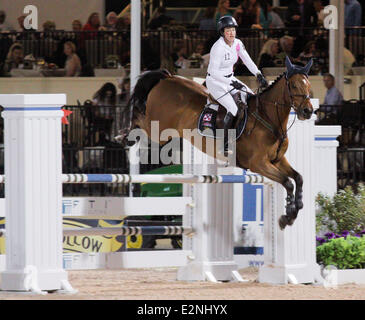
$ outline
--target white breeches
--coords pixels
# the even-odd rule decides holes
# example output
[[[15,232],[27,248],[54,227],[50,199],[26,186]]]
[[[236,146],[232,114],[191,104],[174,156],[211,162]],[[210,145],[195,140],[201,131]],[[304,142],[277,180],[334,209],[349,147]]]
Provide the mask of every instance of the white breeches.
[[[206,81],[206,85],[209,93],[223,106],[227,109],[227,112],[231,112],[233,116],[236,116],[238,108],[232,96],[238,92],[238,90],[234,89],[231,85],[223,83],[214,79],[210,76],[207,76]],[[237,81],[244,85],[245,89],[244,88],[240,91],[241,93],[241,100],[246,104],[247,95],[246,91],[253,94],[252,90],[240,81],[233,76],[232,76],[229,83],[233,81]],[[218,110],[218,105],[211,105],[210,108]],[[227,92],[232,89],[233,90],[228,93]]]

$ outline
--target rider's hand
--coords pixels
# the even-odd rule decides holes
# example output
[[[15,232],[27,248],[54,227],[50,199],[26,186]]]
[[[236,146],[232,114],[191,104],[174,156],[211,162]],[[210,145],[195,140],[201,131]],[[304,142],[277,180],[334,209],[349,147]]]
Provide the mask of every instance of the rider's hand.
[[[268,83],[264,76],[260,73],[257,74],[257,79],[259,83],[260,87],[264,88],[268,87]]]
[[[235,89],[240,90],[245,86],[239,82],[235,80],[233,81],[232,81],[230,85],[235,88]]]

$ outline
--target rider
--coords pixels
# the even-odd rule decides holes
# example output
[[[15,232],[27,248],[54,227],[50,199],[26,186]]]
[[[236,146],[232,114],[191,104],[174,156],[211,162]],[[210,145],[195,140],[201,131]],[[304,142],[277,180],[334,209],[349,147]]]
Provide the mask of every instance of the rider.
[[[248,54],[241,40],[236,38],[236,29],[238,26],[236,20],[230,16],[224,16],[219,19],[217,26],[218,31],[221,37],[213,44],[210,53],[210,58],[206,80],[206,85],[209,92],[219,103],[227,109],[227,112],[224,119],[224,153],[228,154],[228,129],[231,128],[234,118],[237,114],[238,109],[233,97],[237,92],[241,92],[240,96],[243,103],[246,104],[247,92],[253,93],[249,88],[233,76],[233,67],[239,57],[254,76],[255,75],[261,87],[266,87],[268,83]],[[218,109],[218,105],[210,104],[209,109],[213,115],[211,121],[215,121]],[[245,88],[242,92],[241,88]]]

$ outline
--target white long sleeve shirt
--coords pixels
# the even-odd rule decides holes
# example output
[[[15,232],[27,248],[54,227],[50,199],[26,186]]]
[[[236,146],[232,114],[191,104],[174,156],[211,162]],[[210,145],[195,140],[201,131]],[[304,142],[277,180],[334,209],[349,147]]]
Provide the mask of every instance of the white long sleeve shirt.
[[[256,76],[260,72],[255,64],[247,52],[241,40],[235,39],[232,46],[230,46],[225,42],[223,37],[220,37],[214,44],[211,49],[210,54],[210,59],[208,69],[207,71],[209,75],[216,80],[228,84],[231,82],[231,78],[224,77],[228,75],[233,74],[233,67],[236,62],[240,58],[252,74]]]

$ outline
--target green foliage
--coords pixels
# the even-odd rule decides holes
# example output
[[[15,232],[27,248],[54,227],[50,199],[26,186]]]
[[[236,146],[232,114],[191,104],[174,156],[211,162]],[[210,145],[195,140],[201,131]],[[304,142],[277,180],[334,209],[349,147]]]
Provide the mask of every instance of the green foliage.
[[[351,187],[347,187],[343,190],[338,191],[332,198],[319,193],[316,199],[316,202],[319,207],[320,211],[316,216],[316,229],[317,233],[324,228],[335,233],[340,233],[344,230],[354,231],[355,233],[365,229],[365,187],[363,183],[358,185],[357,193],[354,193]]]
[[[316,250],[317,254],[317,261],[325,266],[332,265],[336,266],[339,269],[358,269],[365,268],[365,237],[357,237],[349,236],[345,238],[344,237],[332,239],[328,242],[318,246]]]

